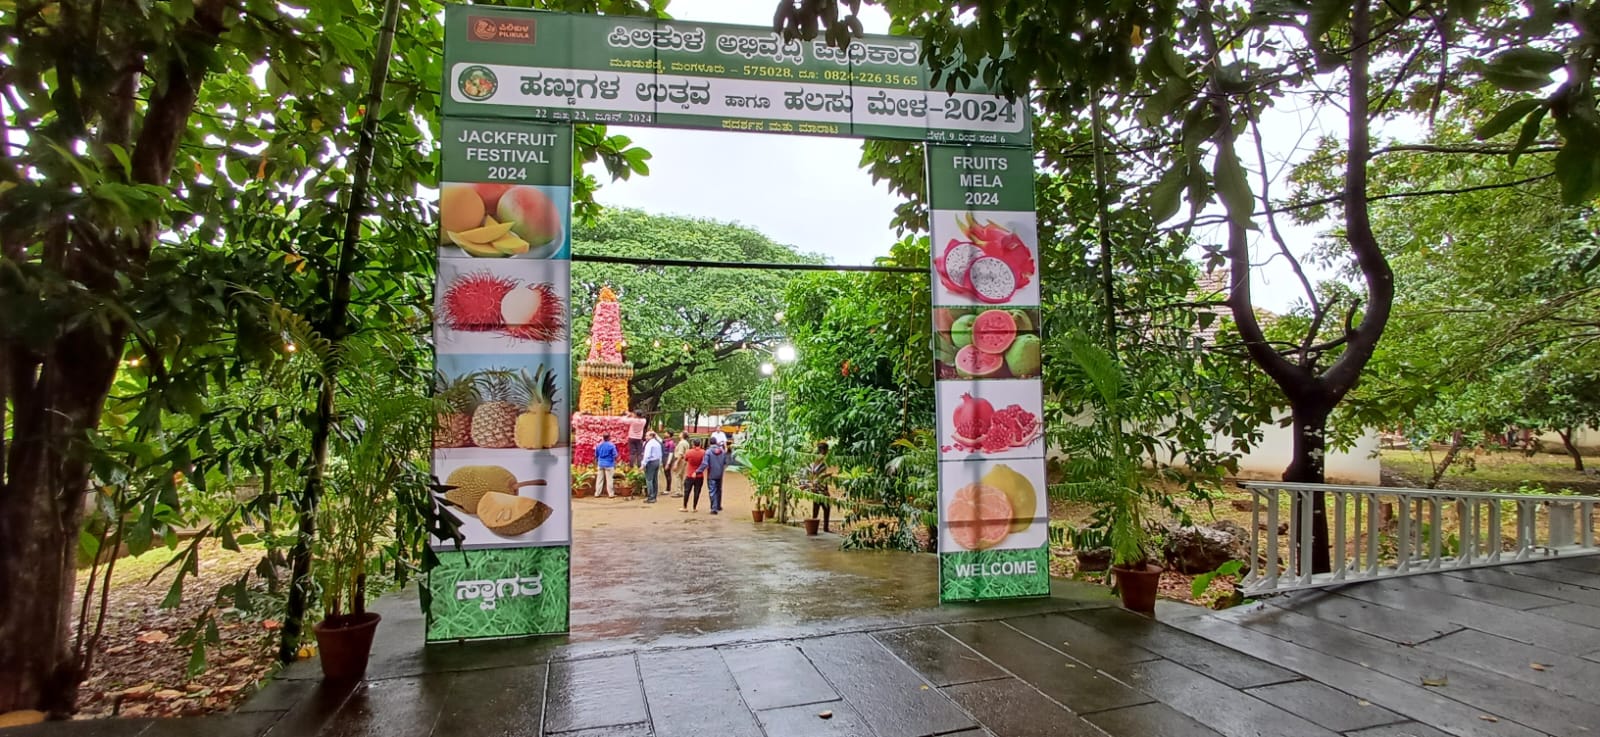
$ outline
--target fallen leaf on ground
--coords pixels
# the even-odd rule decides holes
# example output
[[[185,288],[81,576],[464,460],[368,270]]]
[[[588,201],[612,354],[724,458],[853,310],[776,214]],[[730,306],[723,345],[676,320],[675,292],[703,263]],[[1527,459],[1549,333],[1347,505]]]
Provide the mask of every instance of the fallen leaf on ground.
[[[834,713],[830,710],[826,710],[818,713],[818,717],[822,719],[831,719]]]
[[[31,710],[20,710],[0,713],[0,728],[36,724],[45,721],[47,715],[43,711]]]
[[[1434,677],[1432,678],[1424,676],[1421,680],[1422,685],[1432,687],[1443,687],[1448,685],[1448,678],[1444,677]]]
[[[1357,701],[1358,705],[1363,707],[1367,707],[1372,705],[1370,701],[1363,699]]]
[[[1500,720],[1498,718],[1491,715],[1479,715],[1478,719],[1488,722],[1497,722]]]
[[[163,689],[155,692],[154,697],[163,700],[172,700],[186,696],[185,692],[180,691],[173,689]]]
[[[142,634],[135,638],[137,642],[148,644],[155,644],[165,642],[171,637],[162,630],[152,630]]]
[[[1530,668],[1537,671],[1547,671],[1547,666],[1543,664],[1539,663],[1531,663]]]
[[[279,629],[281,625],[278,621],[270,619],[261,621],[263,628],[272,631]]]

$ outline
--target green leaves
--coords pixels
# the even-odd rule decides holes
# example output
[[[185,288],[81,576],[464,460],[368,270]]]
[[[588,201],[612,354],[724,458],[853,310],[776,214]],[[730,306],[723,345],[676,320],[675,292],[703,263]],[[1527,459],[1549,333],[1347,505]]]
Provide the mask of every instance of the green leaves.
[[[1551,74],[1563,66],[1565,59],[1561,54],[1529,47],[1509,49],[1498,54],[1479,70],[1483,78],[1501,89],[1512,91],[1532,91],[1542,89],[1552,83]]]
[[[1543,107],[1543,101],[1538,99],[1524,99],[1511,103],[1479,126],[1475,131],[1475,136],[1480,140],[1490,139],[1504,132],[1535,110]]]
[[[1214,183],[1216,190],[1227,210],[1230,221],[1236,226],[1249,230],[1257,229],[1254,220],[1254,198],[1246,178],[1245,170],[1236,156],[1218,153],[1214,170]]]

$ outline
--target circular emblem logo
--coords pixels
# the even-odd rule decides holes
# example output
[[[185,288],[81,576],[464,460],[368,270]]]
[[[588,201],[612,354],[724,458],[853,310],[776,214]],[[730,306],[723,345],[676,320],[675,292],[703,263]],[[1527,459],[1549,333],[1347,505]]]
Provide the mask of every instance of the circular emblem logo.
[[[458,87],[462,94],[469,99],[479,101],[487,99],[494,94],[498,86],[497,79],[493,71],[482,65],[473,65],[464,69],[458,78]]]

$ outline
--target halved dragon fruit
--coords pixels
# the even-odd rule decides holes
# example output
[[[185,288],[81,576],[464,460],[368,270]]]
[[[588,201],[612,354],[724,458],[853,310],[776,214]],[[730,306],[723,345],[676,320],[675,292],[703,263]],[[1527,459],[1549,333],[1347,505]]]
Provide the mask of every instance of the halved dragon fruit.
[[[992,256],[984,256],[973,261],[968,269],[967,276],[972,292],[979,301],[990,304],[1001,304],[1007,302],[1017,290],[1018,286],[1016,276],[1011,267],[1006,261]]]
[[[984,251],[974,244],[953,239],[948,245],[943,256],[939,259],[938,272],[946,289],[957,294],[971,294],[972,290],[968,280],[968,273],[971,263],[976,259],[984,255]]]

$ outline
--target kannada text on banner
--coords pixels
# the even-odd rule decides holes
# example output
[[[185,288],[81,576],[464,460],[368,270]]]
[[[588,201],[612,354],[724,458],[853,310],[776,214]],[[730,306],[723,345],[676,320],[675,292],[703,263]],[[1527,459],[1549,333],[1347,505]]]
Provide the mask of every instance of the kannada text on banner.
[[[570,121],[1011,145],[1027,145],[1031,140],[1027,107],[975,86],[959,91],[930,90],[918,39],[869,35],[842,51],[819,41],[785,41],[769,30],[754,27],[492,9],[475,6],[448,6],[446,17],[447,37],[466,40],[446,45],[445,114]]]

